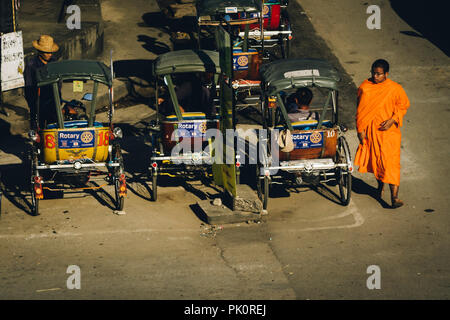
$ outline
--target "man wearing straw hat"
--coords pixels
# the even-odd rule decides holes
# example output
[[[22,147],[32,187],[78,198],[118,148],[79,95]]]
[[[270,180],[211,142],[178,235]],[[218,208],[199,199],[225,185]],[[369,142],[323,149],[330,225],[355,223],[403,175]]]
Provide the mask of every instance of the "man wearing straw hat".
[[[30,128],[35,130],[36,104],[37,95],[36,78],[36,70],[44,66],[49,63],[58,60],[52,55],[59,50],[59,46],[55,43],[53,38],[48,35],[41,35],[39,39],[32,42],[33,47],[37,49],[37,53],[28,59],[26,63],[24,72],[25,88],[25,98],[30,109]],[[53,99],[53,92],[51,86],[40,88],[40,112],[42,115],[42,119],[54,120],[54,114],[51,110]]]

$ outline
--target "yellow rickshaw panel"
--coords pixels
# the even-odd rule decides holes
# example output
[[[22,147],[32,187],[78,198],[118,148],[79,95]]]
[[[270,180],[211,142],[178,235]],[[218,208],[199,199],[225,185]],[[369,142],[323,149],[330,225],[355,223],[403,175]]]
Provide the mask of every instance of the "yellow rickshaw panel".
[[[105,162],[108,157],[110,131],[108,127],[97,127],[93,128],[54,129],[47,129],[43,130],[43,161],[47,164],[51,164],[60,161],[70,161],[80,159],[91,159],[96,162]]]

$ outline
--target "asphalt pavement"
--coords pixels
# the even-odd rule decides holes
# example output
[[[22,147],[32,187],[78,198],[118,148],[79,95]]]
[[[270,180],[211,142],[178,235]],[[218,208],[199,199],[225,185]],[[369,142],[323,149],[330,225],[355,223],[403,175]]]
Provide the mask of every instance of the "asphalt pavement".
[[[127,135],[123,142],[129,190],[125,205],[126,215],[114,215],[110,188],[104,192],[73,195],[41,201],[41,216],[30,216],[27,176],[23,172],[23,153],[13,147],[25,144],[26,107],[19,97],[11,98],[7,107],[13,118],[0,117],[2,132],[0,148],[3,189],[5,193],[0,224],[0,299],[161,299],[190,300],[230,299],[269,300],[342,299],[448,299],[450,295],[448,195],[448,139],[444,123],[448,116],[448,82],[449,60],[437,41],[410,35],[419,32],[405,22],[405,15],[386,1],[378,1],[382,14],[382,30],[368,30],[365,24],[368,15],[366,2],[349,0],[335,1],[313,0],[290,1],[289,10],[294,32],[293,56],[328,59],[342,74],[340,108],[350,129],[346,134],[353,156],[356,151],[357,141],[352,121],[355,110],[356,87],[367,75],[371,62],[378,57],[386,57],[392,64],[391,77],[403,85],[412,102],[403,128],[402,153],[402,180],[400,195],[407,205],[395,210],[388,208],[389,197],[380,202],[374,198],[375,178],[354,172],[352,200],[347,208],[339,204],[334,189],[318,188],[272,189],[267,214],[262,222],[211,226],[205,223],[195,209],[196,202],[218,194],[216,190],[197,181],[166,182],[160,188],[158,202],[151,202],[146,174],[149,151],[146,121],[153,115],[148,100],[152,93],[148,67],[157,55],[173,49],[168,28],[161,16],[156,1],[138,0],[131,2],[103,0],[101,6],[104,28],[104,47],[99,59],[108,62],[111,49],[118,76],[133,83],[134,93],[124,104],[117,119]],[[66,272],[69,265],[79,265],[82,274],[81,289],[68,289],[66,283],[69,276]],[[368,289],[369,266],[377,266],[381,272],[381,289]]]

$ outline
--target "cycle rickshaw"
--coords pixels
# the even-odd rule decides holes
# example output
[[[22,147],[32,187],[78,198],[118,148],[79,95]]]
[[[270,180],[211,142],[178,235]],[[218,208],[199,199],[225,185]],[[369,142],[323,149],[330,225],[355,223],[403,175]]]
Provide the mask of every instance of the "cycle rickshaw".
[[[205,177],[210,175],[214,158],[213,141],[207,134],[208,129],[220,129],[220,115],[215,112],[217,99],[212,99],[216,94],[220,72],[219,53],[214,51],[204,50],[179,50],[162,54],[156,59],[153,72],[155,79],[155,92],[157,115],[156,123],[153,127],[154,131],[151,136],[152,148],[151,164],[149,170],[152,181],[152,200],[157,201],[158,175],[183,176]],[[180,107],[180,102],[177,97],[177,91],[183,84],[183,80],[194,74],[200,75],[203,79],[202,90],[211,94],[212,105],[204,106],[198,101],[187,110],[182,111],[182,107],[188,109],[186,105]],[[164,118],[160,120],[160,110]],[[204,109],[211,107],[210,112]]]
[[[294,186],[333,181],[339,185],[340,202],[344,205],[348,205],[351,194],[351,178],[353,167],[349,147],[343,134],[347,129],[338,122],[338,82],[340,78],[338,73],[327,61],[311,59],[287,59],[273,62],[265,65],[261,68],[262,82],[262,103],[264,128],[271,132],[264,141],[259,141],[261,147],[266,150],[258,163],[257,176],[257,191],[263,202],[263,207],[267,208],[270,184],[275,183]],[[311,107],[311,112],[316,112],[316,119],[311,120],[291,121],[286,105],[288,95],[302,87],[308,87],[315,92],[313,101],[322,100],[323,106]],[[288,139],[291,139],[291,148],[283,149]],[[287,140],[280,140],[280,134]]]
[[[217,50],[217,44],[208,46],[208,41],[214,42],[215,29],[219,26],[224,27],[230,33],[233,49],[233,87],[235,90],[236,102],[235,106],[237,111],[249,107],[253,107],[259,109],[260,103],[260,79],[259,70],[264,58],[264,42],[258,47],[256,41],[249,36],[251,26],[258,25],[264,35],[261,1],[255,0],[229,0],[225,1],[213,0],[198,0],[196,5],[198,24],[198,31],[199,47]]]
[[[37,70],[36,78],[38,87],[36,113],[32,121],[34,129],[30,130],[29,135],[32,142],[30,155],[31,173],[32,214],[39,215],[39,201],[44,199],[44,190],[63,192],[69,190],[73,191],[94,190],[99,189],[108,184],[114,185],[115,191],[115,205],[118,211],[123,209],[127,188],[120,145],[118,141],[122,136],[121,128],[113,126],[112,78],[110,69],[100,62],[85,60],[67,60],[60,62],[53,62]],[[107,123],[95,121],[95,114],[99,84],[106,86],[109,94],[109,113]],[[53,92],[53,102],[44,106],[39,106],[41,90],[49,90]],[[103,185],[88,186],[89,181],[96,182],[103,176]],[[73,96],[70,101],[62,99],[61,95]],[[83,87],[91,91],[80,98],[83,93]],[[85,105],[81,100],[90,101],[89,105]],[[67,90],[69,85],[73,85],[73,90]]]
[[[290,42],[293,38],[289,16],[287,9],[288,4],[288,0],[263,0],[262,8],[263,26],[264,30],[262,35],[261,32],[260,25],[256,24],[251,24],[248,36],[252,41],[251,43],[253,48],[260,48],[264,44],[264,48],[270,48],[273,54],[274,48],[279,48],[281,52],[281,58],[288,58],[290,54]],[[240,17],[256,17],[256,13],[243,13]],[[240,31],[239,36],[244,37],[245,31]]]

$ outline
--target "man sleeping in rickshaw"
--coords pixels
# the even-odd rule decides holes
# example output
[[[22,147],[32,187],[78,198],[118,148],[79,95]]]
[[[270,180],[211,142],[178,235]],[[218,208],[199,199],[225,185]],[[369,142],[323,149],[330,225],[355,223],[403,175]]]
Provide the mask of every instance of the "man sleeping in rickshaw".
[[[318,112],[314,112],[310,110],[310,104],[313,98],[313,92],[308,88],[304,87],[299,89],[288,97],[287,102],[288,118],[293,122],[308,120],[318,120],[319,116],[318,117]]]

